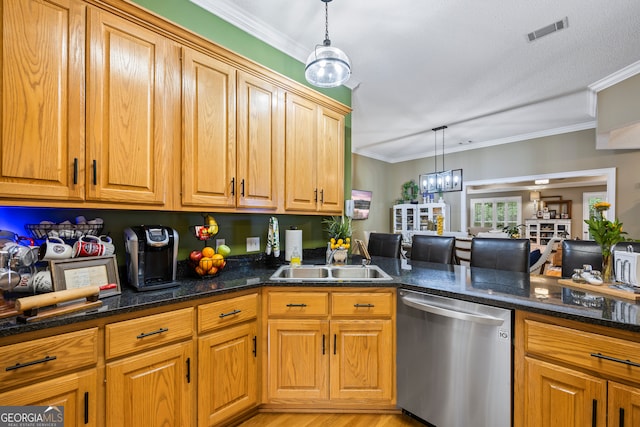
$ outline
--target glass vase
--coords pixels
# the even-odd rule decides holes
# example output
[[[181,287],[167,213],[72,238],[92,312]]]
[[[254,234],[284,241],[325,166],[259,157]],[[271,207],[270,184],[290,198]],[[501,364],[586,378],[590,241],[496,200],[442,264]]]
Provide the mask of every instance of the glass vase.
[[[602,278],[603,282],[608,283],[613,283],[612,259],[612,255],[610,252],[606,255],[603,254],[602,259]]]

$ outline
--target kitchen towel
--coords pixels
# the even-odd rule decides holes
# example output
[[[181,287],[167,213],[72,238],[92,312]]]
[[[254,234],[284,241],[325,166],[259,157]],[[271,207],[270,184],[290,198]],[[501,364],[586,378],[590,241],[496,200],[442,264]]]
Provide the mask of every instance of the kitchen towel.
[[[278,258],[280,254],[279,228],[277,217],[271,217],[269,220],[269,226],[268,233],[266,250],[266,254],[269,255],[273,252],[274,257]]]
[[[285,261],[290,261],[294,249],[297,248],[298,252],[300,256],[300,260],[302,261],[302,230],[293,229],[289,229],[285,231]]]

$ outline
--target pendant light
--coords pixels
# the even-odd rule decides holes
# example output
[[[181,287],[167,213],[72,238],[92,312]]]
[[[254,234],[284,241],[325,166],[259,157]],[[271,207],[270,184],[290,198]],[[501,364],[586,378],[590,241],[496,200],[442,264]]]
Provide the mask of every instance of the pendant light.
[[[325,38],[322,45],[317,45],[308,57],[305,66],[305,77],[308,82],[314,86],[328,88],[340,86],[350,78],[351,68],[349,59],[343,51],[335,47],[331,46],[328,30],[328,3],[333,0],[321,0],[325,5]]]
[[[424,196],[431,193],[439,193],[457,191],[462,191],[462,169],[445,170],[444,159],[445,154],[444,143],[444,132],[447,126],[440,126],[431,130],[434,131],[434,172],[429,174],[423,174],[418,177],[421,184],[421,190]],[[442,130],[442,167],[439,171],[438,165],[437,142],[437,132]]]

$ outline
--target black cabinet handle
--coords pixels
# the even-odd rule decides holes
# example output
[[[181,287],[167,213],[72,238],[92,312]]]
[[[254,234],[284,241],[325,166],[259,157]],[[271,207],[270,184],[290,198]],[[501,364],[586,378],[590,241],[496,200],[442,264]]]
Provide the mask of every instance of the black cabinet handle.
[[[219,318],[222,318],[233,315],[240,313],[241,313],[241,310],[234,309],[233,311],[226,313],[221,313],[219,316]]]
[[[97,185],[97,161],[94,159],[92,163],[92,169],[93,175],[92,179],[93,181],[93,185]]]
[[[314,200],[317,204],[318,198],[318,192],[317,187],[314,191]]]
[[[11,371],[26,367],[35,365],[37,364],[46,363],[46,362],[55,360],[58,358],[55,356],[48,356],[48,355],[43,358],[28,362],[22,363],[16,363],[15,365],[11,366],[5,368],[5,371]]]
[[[245,195],[245,181],[243,178],[241,181],[241,197],[244,197]]]
[[[85,392],[84,395],[84,424],[88,424],[89,422],[89,392]]]
[[[624,427],[624,423],[625,413],[624,408],[619,408],[619,427]]]
[[[254,344],[253,353],[254,357],[257,357],[257,336],[254,336],[253,339],[253,346]]]
[[[322,355],[326,354],[325,353],[325,334],[323,334],[322,337]]]
[[[73,175],[73,183],[74,185],[78,183],[78,158],[74,158]]]
[[[640,363],[634,362],[631,361],[627,359],[625,360],[609,356],[604,355],[600,353],[591,353],[590,355],[597,358],[615,362],[620,363],[627,365],[636,367],[640,367]]]
[[[333,354],[336,355],[337,353],[337,334],[334,334],[333,350]]]
[[[232,178],[231,183],[231,195],[235,195],[235,178],[236,177]]]
[[[307,307],[307,304],[302,303],[298,304],[295,304],[291,303],[286,305],[288,307]]]
[[[137,339],[141,339],[150,336],[163,333],[168,331],[170,329],[166,328],[159,328],[158,330],[147,333],[142,333],[137,336]]]
[[[320,203],[323,204],[324,202],[324,191],[325,190],[321,189],[320,194],[321,195],[320,199]]]
[[[592,427],[597,427],[597,401],[598,400],[594,399],[592,401]]]
[[[190,358],[187,358],[186,363],[187,373],[186,375],[187,383],[190,383],[191,377],[191,369]]]
[[[371,308],[375,307],[374,304],[359,304],[357,303],[353,305],[355,306],[353,307],[358,308]]]

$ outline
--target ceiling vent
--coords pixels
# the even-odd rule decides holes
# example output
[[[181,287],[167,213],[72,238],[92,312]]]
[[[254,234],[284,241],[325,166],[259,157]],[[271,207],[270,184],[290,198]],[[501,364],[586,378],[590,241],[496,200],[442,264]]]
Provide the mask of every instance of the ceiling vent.
[[[568,27],[568,17],[561,20],[529,33],[527,36],[529,41],[531,42],[545,36]]]

